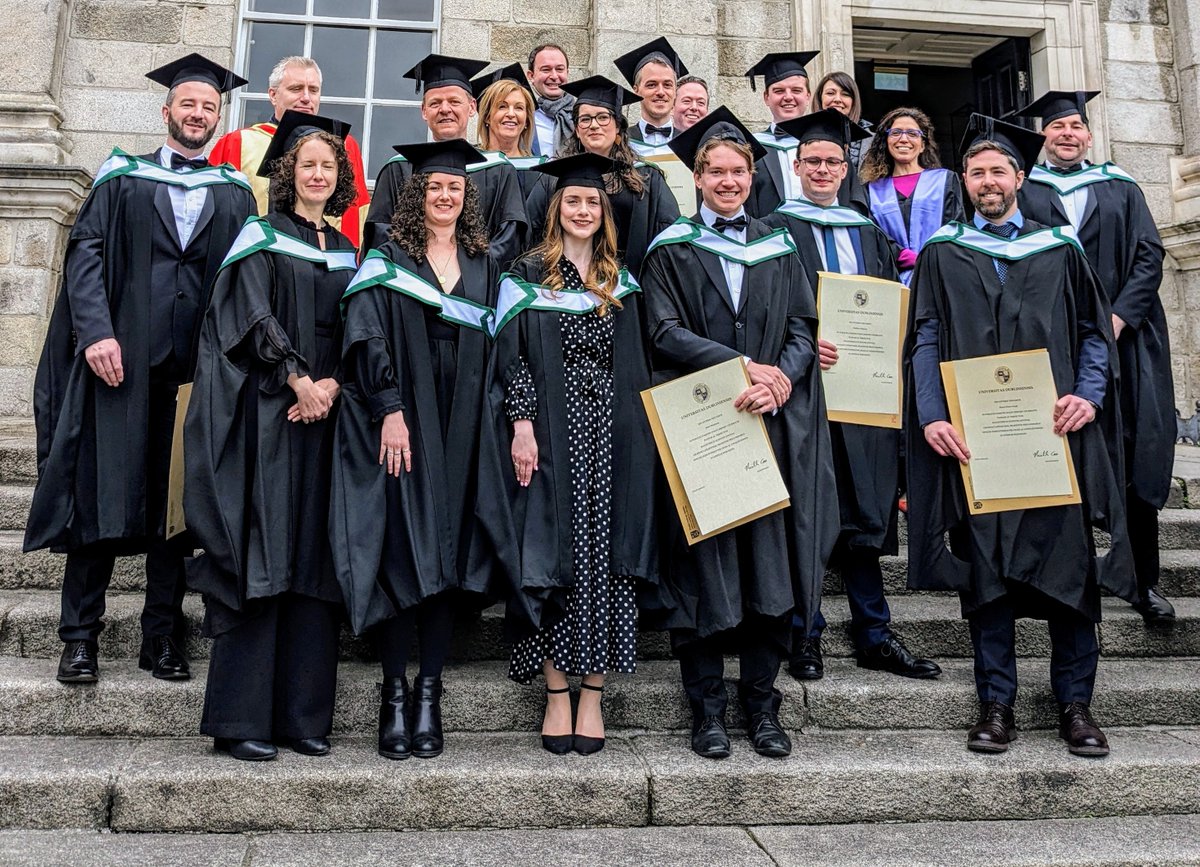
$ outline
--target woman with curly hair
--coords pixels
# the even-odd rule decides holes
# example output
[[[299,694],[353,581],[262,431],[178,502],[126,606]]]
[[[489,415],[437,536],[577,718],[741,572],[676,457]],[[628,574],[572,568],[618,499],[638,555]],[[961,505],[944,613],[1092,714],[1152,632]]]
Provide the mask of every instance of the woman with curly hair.
[[[962,188],[958,178],[953,172],[941,167],[933,126],[928,116],[917,108],[901,107],[891,111],[881,120],[861,166],[860,175],[867,187],[870,215],[895,245],[901,280],[907,285],[911,279],[917,256],[929,237],[947,222],[964,220]]]
[[[356,634],[373,628],[383,664],[378,749],[385,758],[432,757],[442,754],[441,675],[450,648],[455,590],[484,590],[489,568],[472,561],[477,453],[489,322],[497,278],[468,165],[486,159],[463,139],[398,146],[413,173],[399,193],[389,240],[366,257],[344,296],[346,396],[336,433],[331,530],[336,570]],[[406,668],[415,632],[419,646],[419,671],[410,692]]]
[[[355,247],[326,220],[343,212],[355,199],[354,177],[343,141],[350,126],[331,119],[290,111],[282,119],[259,171],[270,178],[271,212],[247,221],[221,267],[201,332],[196,375],[186,425],[187,523],[205,552],[189,565],[189,584],[205,596],[205,633],[213,638],[201,731],[216,738],[216,748],[244,761],[273,759],[280,743],[311,757],[330,752],[342,594],[334,578],[327,530],[334,421],[342,377],[339,301],[355,270]]]
[[[622,108],[641,100],[637,95],[609,79],[597,75],[563,85],[563,89],[577,98],[572,112],[576,123],[574,133],[564,144],[560,156],[592,153],[612,159],[617,166],[606,176],[605,187],[613,212],[617,236],[618,254],[631,274],[636,278],[651,241],[680,216],[678,205],[661,171],[652,165],[638,161],[629,144],[628,124],[622,112]],[[530,193],[526,203],[531,239],[539,243],[544,237],[547,226],[548,205],[554,189],[548,177],[536,185]]]

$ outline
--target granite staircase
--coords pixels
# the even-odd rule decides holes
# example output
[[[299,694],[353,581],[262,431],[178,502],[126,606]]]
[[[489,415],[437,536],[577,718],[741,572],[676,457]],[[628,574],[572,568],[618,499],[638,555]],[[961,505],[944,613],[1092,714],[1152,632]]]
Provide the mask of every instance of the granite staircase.
[[[1176,484],[1162,522],[1163,590],[1176,603],[1179,619],[1169,628],[1150,628],[1120,600],[1106,599],[1095,713],[1111,739],[1113,753],[1104,761],[1070,757],[1055,731],[1056,713],[1048,687],[1048,642],[1044,623],[1020,623],[1019,739],[1004,756],[977,756],[964,747],[975,709],[968,633],[953,596],[905,591],[903,551],[885,565],[896,630],[914,650],[939,660],[946,673],[934,682],[917,682],[856,668],[843,626],[849,615],[835,575],[827,579],[827,674],[821,682],[803,684],[781,674],[782,720],[794,735],[794,755],[782,761],[759,758],[737,732],[731,759],[714,763],[691,754],[686,733],[690,718],[663,635],[642,634],[638,675],[612,678],[606,696],[607,748],[596,756],[551,756],[537,742],[543,696],[509,681],[499,609],[463,623],[445,685],[446,754],[435,760],[385,761],[374,753],[378,667],[366,642],[343,636],[332,755],[309,759],[283,749],[275,762],[248,765],[217,754],[196,732],[204,693],[207,643],[200,635],[201,601],[188,597],[194,679],[184,683],[157,682],[137,668],[142,576],[138,557],[119,561],[100,645],[101,682],[65,687],[54,680],[61,556],[19,550],[35,472],[32,429],[13,421],[0,429],[0,864],[306,864],[387,862],[405,864],[1013,864],[1200,864],[1200,507],[1200,460],[1181,450]]]

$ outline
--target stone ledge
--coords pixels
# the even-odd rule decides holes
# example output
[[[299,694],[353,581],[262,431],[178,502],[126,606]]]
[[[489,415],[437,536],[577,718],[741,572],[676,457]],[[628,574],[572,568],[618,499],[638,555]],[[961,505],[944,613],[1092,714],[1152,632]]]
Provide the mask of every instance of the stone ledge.
[[[91,173],[77,166],[0,164],[0,219],[50,219],[64,226],[72,224],[80,206],[90,190],[93,177]]]

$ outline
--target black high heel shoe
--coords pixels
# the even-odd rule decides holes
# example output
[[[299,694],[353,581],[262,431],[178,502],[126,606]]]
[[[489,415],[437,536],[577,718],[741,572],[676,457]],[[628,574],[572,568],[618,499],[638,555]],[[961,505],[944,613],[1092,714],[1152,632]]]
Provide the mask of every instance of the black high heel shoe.
[[[598,738],[575,734],[573,736],[573,748],[575,752],[581,755],[588,755],[596,753],[600,751],[604,748],[605,738],[602,737]],[[581,682],[581,688],[601,693],[605,692],[603,686],[596,686]]]
[[[412,738],[409,730],[407,708],[409,696],[409,686],[405,677],[385,678],[383,683],[379,684],[381,699],[379,715],[378,748],[379,755],[388,759],[399,760],[408,758],[412,752]]]
[[[564,755],[572,751],[574,739],[574,734],[556,735],[550,735],[542,734],[541,738],[543,748],[549,752],[558,755]],[[559,689],[551,689],[547,687],[546,691],[547,695],[556,695],[570,692],[570,686]]]
[[[437,677],[418,677],[413,681],[411,726],[412,736],[412,754],[421,758],[431,758],[439,756],[443,751],[444,743],[440,704],[442,689],[441,679]]]

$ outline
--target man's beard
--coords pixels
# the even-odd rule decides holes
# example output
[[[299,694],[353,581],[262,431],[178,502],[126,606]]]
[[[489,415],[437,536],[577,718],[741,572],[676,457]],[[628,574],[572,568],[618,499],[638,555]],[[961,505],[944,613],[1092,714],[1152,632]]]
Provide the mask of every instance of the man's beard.
[[[1004,195],[997,204],[993,206],[982,201],[974,202],[975,209],[984,217],[988,219],[994,219],[1007,213],[1016,201],[1016,194],[1014,190],[1012,193]]]
[[[188,133],[181,123],[177,122],[173,116],[168,116],[168,131],[171,138],[189,150],[200,150],[212,139],[216,129],[216,124],[209,128],[201,135],[193,136]]]

